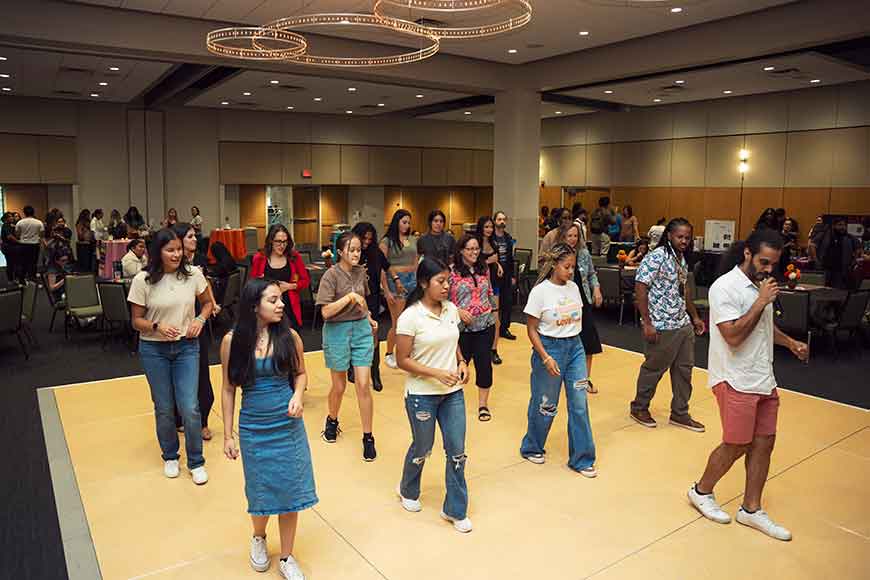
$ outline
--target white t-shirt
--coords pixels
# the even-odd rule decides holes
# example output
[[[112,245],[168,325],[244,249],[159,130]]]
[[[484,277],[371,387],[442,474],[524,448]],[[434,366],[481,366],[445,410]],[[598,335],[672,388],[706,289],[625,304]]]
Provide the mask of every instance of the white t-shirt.
[[[776,385],[773,369],[774,337],[773,306],[767,305],[754,329],[737,348],[729,346],[719,330],[718,324],[738,319],[748,312],[759,296],[758,287],[736,266],[731,271],[718,278],[710,288],[708,297],[710,308],[710,336],[708,362],[708,383],[711,387],[725,380],[731,387],[740,392],[767,395],[771,394]]]
[[[457,307],[449,301],[443,301],[440,317],[435,314],[418,301],[403,312],[397,320],[396,334],[413,337],[411,358],[424,366],[456,372],[458,366],[457,353],[460,320]],[[409,374],[406,383],[406,393],[416,395],[445,395],[462,389],[461,383],[450,387],[433,378]]]
[[[163,276],[157,284],[146,283],[147,271],[141,271],[133,279],[127,301],[145,308],[145,318],[151,322],[173,326],[179,330],[180,338],[185,336],[189,326],[195,315],[195,305],[198,295],[206,290],[207,282],[199,267],[191,267],[192,276],[179,278],[175,273]],[[160,341],[169,341],[158,331],[149,331],[140,333],[141,340]]]
[[[18,221],[15,227],[16,234],[21,244],[38,244],[44,231],[44,224],[38,219],[31,217],[26,217]]]
[[[540,320],[537,332],[542,335],[554,338],[568,338],[578,335],[582,329],[582,301],[579,289],[575,282],[569,281],[564,285],[556,285],[549,280],[545,280],[533,288],[530,293],[525,308],[523,312]]]
[[[655,248],[658,244],[667,226],[661,225],[654,225],[649,228],[648,235],[650,242],[650,248]]]

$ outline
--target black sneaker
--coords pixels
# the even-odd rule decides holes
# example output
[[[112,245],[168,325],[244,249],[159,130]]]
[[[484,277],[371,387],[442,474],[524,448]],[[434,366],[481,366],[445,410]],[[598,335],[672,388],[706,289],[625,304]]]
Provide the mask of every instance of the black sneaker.
[[[370,434],[364,435],[362,440],[363,444],[363,460],[369,462],[374,461],[377,455],[375,447],[375,442],[374,437]]]
[[[513,335],[509,329],[508,329],[501,332],[500,333],[500,337],[509,340],[515,340],[518,338],[514,335]]]
[[[328,416],[327,416],[324,430],[322,433],[322,439],[328,443],[335,443],[338,435],[341,431],[339,427],[339,421]]]
[[[496,350],[493,350],[492,352],[491,361],[492,359],[492,364],[496,365],[500,365],[503,362],[499,354]]]

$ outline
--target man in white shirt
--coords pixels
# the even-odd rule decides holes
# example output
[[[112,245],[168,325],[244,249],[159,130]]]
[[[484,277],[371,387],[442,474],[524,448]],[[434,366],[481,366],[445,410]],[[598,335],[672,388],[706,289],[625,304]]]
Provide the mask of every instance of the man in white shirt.
[[[44,231],[44,227],[43,222],[34,217],[35,211],[33,207],[28,205],[23,208],[25,217],[18,222],[15,227],[16,236],[20,242],[19,250],[21,263],[19,267],[21,272],[25,279],[35,280],[40,245]]]
[[[689,501],[706,517],[718,523],[728,524],[731,519],[715,500],[712,489],[742,455],[746,455],[746,485],[743,502],[736,515],[737,522],[757,529],[774,538],[786,541],[792,538],[791,532],[773,521],[761,507],[761,497],[774,447],[779,400],[773,368],[774,343],[787,347],[799,360],[806,360],[809,354],[807,345],[787,336],[774,325],[773,304],[777,301],[778,287],[772,275],[780,259],[783,243],[778,231],[760,229],[753,232],[747,240],[732,247],[729,256],[736,266],[716,280],[709,290],[710,314],[710,337],[708,369],[709,381],[718,402],[723,430],[723,442],[711,453],[703,476],[688,492]]]

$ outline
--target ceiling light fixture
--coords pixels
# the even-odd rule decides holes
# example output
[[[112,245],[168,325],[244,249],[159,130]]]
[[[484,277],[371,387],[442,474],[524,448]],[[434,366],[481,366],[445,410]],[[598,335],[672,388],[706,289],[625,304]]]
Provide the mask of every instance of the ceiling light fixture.
[[[812,84],[816,84],[821,82],[821,80],[819,79],[814,79],[810,80],[811,85]]]
[[[4,56],[0,56],[0,61],[6,61],[7,59],[8,58]]]
[[[404,16],[406,11],[411,10],[435,12],[451,14],[458,14],[475,11],[482,11],[496,7],[508,7],[517,14],[498,22],[473,26],[432,26],[426,27],[439,38],[460,39],[466,39],[490,36],[518,29],[529,23],[532,18],[533,9],[529,0],[376,0],[372,10],[375,16],[381,18],[391,18],[399,21],[386,13],[388,9],[397,10]]]
[[[120,71],[120,68],[116,66],[110,66],[108,70],[113,72],[117,72]]]
[[[96,98],[100,96],[98,93],[90,93],[90,97]]]
[[[680,85],[685,84],[685,80],[675,80],[674,83]]]
[[[589,31],[580,31],[579,34],[581,36],[588,36],[590,34]]]
[[[322,97],[315,97],[313,100],[316,102],[321,102],[323,100]]]
[[[615,91],[607,89],[609,90],[604,90],[604,93],[607,94],[613,94],[613,92]]]
[[[280,84],[280,81],[274,79],[269,81],[271,85],[276,85]]]
[[[7,92],[11,92],[12,90],[12,88],[10,87],[2,87],[2,91]]]
[[[557,115],[561,115],[562,113],[562,111],[555,111],[556,116]]]
[[[11,75],[6,73],[0,73],[0,78],[5,78],[7,79],[11,77]]]
[[[767,72],[775,70],[775,67],[773,66],[765,66],[764,68],[763,66],[763,71],[765,71]]]
[[[424,95],[422,94],[416,94],[415,97],[419,99],[425,98],[424,97]]]
[[[385,103],[377,103],[377,107],[385,107]]]
[[[653,101],[657,103],[662,101],[662,99],[660,98],[654,98]]]
[[[355,92],[357,91],[356,87],[348,87],[347,91],[350,92]]]
[[[307,40],[302,36],[294,32],[275,28],[255,27],[232,27],[213,30],[206,35],[206,46],[210,52],[222,56],[251,60],[278,60],[291,59],[306,52],[307,48]],[[262,46],[269,43],[272,47]]]
[[[98,83],[99,86],[108,86],[108,82],[103,81]]]
[[[517,49],[508,49],[507,53],[508,52],[510,54],[516,54],[518,52]]]
[[[289,110],[293,110],[296,108],[293,106],[287,106],[286,109]]]
[[[231,104],[227,101],[221,101],[220,104],[225,106],[226,105],[227,105]]]
[[[466,111],[462,114],[467,115],[472,115],[472,112],[470,111]]]
[[[722,90],[723,94],[732,94],[732,91],[730,90]]]
[[[346,112],[345,110],[346,114],[353,114],[353,111],[351,110],[346,110]]]
[[[251,92],[246,91],[242,93],[244,97],[245,96],[251,96]]]
[[[675,8],[671,8],[670,11],[672,13],[681,13],[683,10],[683,8],[679,7],[673,7]]]

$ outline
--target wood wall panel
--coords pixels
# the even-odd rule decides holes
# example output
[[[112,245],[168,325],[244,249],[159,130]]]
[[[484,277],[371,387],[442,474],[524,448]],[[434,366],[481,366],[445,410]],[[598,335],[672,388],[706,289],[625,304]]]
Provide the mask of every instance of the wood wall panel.
[[[812,131],[808,132],[789,133],[788,138],[785,187],[827,187],[831,185],[831,178],[833,147],[832,131]]]
[[[676,187],[703,187],[705,183],[706,153],[706,138],[693,138],[689,139],[678,139],[673,141],[673,159],[671,172],[672,176],[672,185]]]
[[[225,184],[282,184],[282,144],[274,143],[221,142],[219,149],[220,181]]]
[[[562,190],[561,186],[545,186],[540,188],[539,199],[539,208],[546,206],[550,209],[561,206],[562,202]]]
[[[394,187],[385,187],[384,192],[384,229],[381,235],[386,232],[395,211],[402,208],[402,188],[392,186]]]
[[[261,184],[242,184],[239,188],[239,203],[240,225],[242,228],[249,227],[257,228],[258,244],[262,248],[265,238],[267,221],[266,198],[266,186]]]
[[[864,187],[862,188],[835,188],[831,190],[830,200],[829,213],[870,214],[870,187]]]
[[[832,131],[832,167],[831,186],[836,187],[863,187],[870,186],[870,127],[859,127]]]
[[[696,236],[703,235],[705,217],[704,210],[705,187],[676,187],[670,189],[669,214],[656,215],[650,214],[643,216],[638,215],[640,223],[640,231],[645,234],[661,217],[685,217],[693,226]]]
[[[293,187],[293,215],[294,219],[293,230],[294,241],[295,245],[310,244],[320,247],[319,234],[319,187]]]
[[[445,149],[423,149],[422,154],[422,184],[431,186],[448,185],[448,172],[449,150]]]
[[[308,169],[313,171],[311,160],[311,145],[307,144],[282,144],[282,184],[288,184],[306,183],[307,179],[302,178],[301,174],[304,169]]]
[[[453,186],[468,185],[472,185],[473,171],[473,155],[471,150],[450,150],[448,162],[448,183]]]
[[[38,140],[39,146],[39,165],[40,179],[42,183],[67,184],[77,183],[77,171],[76,142],[74,138],[68,137],[39,136]]]
[[[42,221],[48,210],[48,199],[47,186],[40,184],[3,184],[3,190],[5,211],[17,211],[24,218],[23,207],[29,205],[35,209],[35,216]],[[70,229],[74,229],[74,224],[76,216],[67,216],[68,224]]]
[[[739,150],[744,147],[744,136],[728,136],[726,137],[712,137],[707,139],[707,154],[705,183],[707,187],[740,187],[740,175],[738,171],[739,157]]]
[[[475,213],[478,217],[480,216],[487,215],[492,216],[496,210],[493,206],[493,189],[490,187],[479,187],[474,190],[475,208]]]
[[[475,193],[474,189],[466,187],[452,187],[450,194],[450,209],[449,216],[451,228],[454,234],[461,234],[462,231],[461,226],[465,223],[476,222],[479,215],[476,208]]]
[[[322,184],[332,184],[341,183],[341,148],[337,145],[311,145],[311,171],[312,175],[311,182]]]
[[[421,181],[421,150],[412,148],[388,147],[369,147],[369,183],[379,185],[419,185]]]
[[[494,181],[494,158],[493,151],[489,150],[472,150],[472,184],[476,186],[492,186]]]
[[[793,217],[797,220],[799,229],[799,238],[801,245],[806,246],[808,233],[817,216],[829,212],[831,193],[830,188],[785,188],[783,192],[783,203],[782,207],[786,208],[789,216]]]
[[[704,195],[704,220],[733,220],[739,227],[740,207],[740,188],[706,187]],[[696,228],[697,235],[702,235],[703,227],[702,223],[700,229]]]
[[[611,206],[621,208],[626,205],[631,205],[635,216],[639,219],[641,231],[647,229],[661,217],[673,217],[670,206],[671,188],[667,187],[615,187],[613,191]],[[590,212],[597,204],[597,199],[594,205],[590,204],[587,208]]]
[[[337,223],[347,223],[348,205],[348,187],[342,186],[325,186],[320,189],[320,219],[324,227],[331,226]]]
[[[0,183],[40,183],[39,164],[39,145],[37,136],[26,135],[0,134]]]
[[[783,207],[783,188],[744,188],[742,193],[740,218],[738,230],[738,235],[741,239],[745,239],[752,231],[758,218],[766,208],[775,208]]]
[[[342,184],[359,185],[366,185],[370,183],[370,171],[369,148],[365,146],[345,145],[340,145],[340,181]]]
[[[750,135],[746,137],[746,148],[750,156],[748,161],[749,169],[745,174],[744,187],[781,187],[784,182],[786,155],[787,135],[783,133],[774,133],[776,134]],[[739,164],[739,160],[735,160],[735,164]]]

